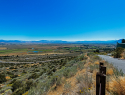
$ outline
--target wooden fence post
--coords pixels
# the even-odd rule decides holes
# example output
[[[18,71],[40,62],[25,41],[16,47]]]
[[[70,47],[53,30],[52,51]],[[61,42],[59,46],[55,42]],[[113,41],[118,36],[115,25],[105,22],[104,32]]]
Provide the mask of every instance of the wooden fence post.
[[[100,87],[100,73],[97,72],[96,75],[96,95],[99,95]]]
[[[106,74],[106,67],[102,66],[100,69],[100,73],[107,75]]]
[[[96,95],[105,95],[105,91],[106,81],[106,67],[104,67],[102,62],[100,62],[99,68],[99,72],[97,72],[96,77]]]
[[[100,78],[101,87],[100,85],[101,89],[101,95],[105,95],[105,89],[106,79],[106,75],[102,74]]]
[[[101,70],[100,70],[103,65],[102,61],[101,63],[100,61],[99,67],[99,71],[101,74]]]

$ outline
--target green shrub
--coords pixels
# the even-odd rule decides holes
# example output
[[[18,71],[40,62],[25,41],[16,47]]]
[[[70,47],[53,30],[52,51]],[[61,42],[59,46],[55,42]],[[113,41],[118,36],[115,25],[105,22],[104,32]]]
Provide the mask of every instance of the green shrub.
[[[12,65],[9,69],[15,69]]]
[[[98,69],[99,69],[99,65],[97,64],[92,65],[88,66],[90,67],[90,72],[93,73],[93,70]]]
[[[16,80],[17,79],[13,79],[10,83],[11,84],[13,84]]]
[[[81,83],[79,82],[83,81],[84,78],[83,75],[78,75],[76,78],[78,83]]]
[[[18,89],[11,94],[14,95],[22,95],[25,91],[26,93],[26,88],[24,87],[22,87]]]
[[[31,76],[30,75],[28,79],[35,79],[39,77],[39,75],[35,73],[34,72]]]
[[[0,83],[6,82],[7,80],[6,81],[6,76],[4,74],[0,74]]]
[[[15,74],[9,76],[12,78],[15,78],[19,76],[17,75],[13,75]]]
[[[121,47],[117,47],[119,48],[116,48],[114,55],[113,53],[114,57],[115,58],[120,58],[121,57],[121,53],[123,53],[124,49]]]
[[[119,71],[117,67],[114,67],[113,71],[115,76],[117,77],[125,75],[124,74],[122,70],[121,68]]]
[[[76,74],[77,70],[77,66],[72,66],[74,67],[69,67],[65,68],[64,73],[63,71],[63,75],[67,78],[68,78]]]
[[[12,91],[14,91],[19,88],[22,87],[22,81],[17,80],[13,83],[12,88],[13,86]]]
[[[78,62],[77,67],[78,68],[81,70],[84,68],[84,63],[82,62]]]
[[[89,56],[96,55],[92,52],[88,53],[87,52],[87,56]]]
[[[66,82],[64,86],[64,91],[69,91],[71,87],[71,83],[70,82]]]
[[[82,55],[78,57],[79,61],[84,60],[86,60],[88,57],[83,54]]]
[[[98,60],[100,60],[100,57],[98,56],[93,56],[93,59]]]
[[[33,85],[33,81],[32,80],[28,80],[27,82],[26,80],[26,91],[28,91]]]

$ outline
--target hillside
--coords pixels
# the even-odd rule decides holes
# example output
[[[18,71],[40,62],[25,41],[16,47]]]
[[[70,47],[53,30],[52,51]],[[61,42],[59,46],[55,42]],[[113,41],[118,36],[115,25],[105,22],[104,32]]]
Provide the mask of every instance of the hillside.
[[[1,68],[1,72],[0,76],[5,76],[6,80],[5,81],[1,80],[0,79],[1,85],[0,91],[1,95],[68,95],[66,94],[73,95],[95,95],[96,91],[96,73],[98,72],[99,68],[99,62],[103,62],[105,64],[103,65],[107,67],[106,75],[107,73],[106,80],[106,95],[115,95],[116,92],[119,95],[124,95],[125,93],[124,84],[125,86],[125,79],[124,75],[122,71],[118,71],[118,69],[114,67],[110,64],[101,59],[93,53],[87,53],[80,55],[77,57],[68,57],[67,55],[66,59],[54,61],[52,62],[43,63],[25,64],[13,64],[9,64],[3,65],[5,64],[0,64]],[[121,89],[120,89],[116,87],[121,87]]]

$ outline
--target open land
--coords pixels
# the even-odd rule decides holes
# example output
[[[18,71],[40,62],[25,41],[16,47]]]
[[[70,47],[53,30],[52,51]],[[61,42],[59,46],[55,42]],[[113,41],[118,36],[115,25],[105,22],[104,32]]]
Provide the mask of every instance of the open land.
[[[0,50],[0,78],[1,76],[0,83],[0,94],[5,95],[46,95],[55,95],[58,93],[62,94],[67,93],[71,93],[74,95],[76,95],[71,92],[77,93],[81,91],[87,93],[84,95],[94,95],[91,93],[94,93],[95,89],[95,84],[91,82],[96,82],[95,81],[95,76],[93,80],[94,81],[89,80],[91,76],[89,75],[96,76],[94,75],[98,68],[99,61],[102,60],[95,54],[99,54],[95,51],[100,50],[100,54],[106,55],[114,50],[115,45],[103,44],[72,44],[12,44],[6,45],[0,45],[0,47],[4,47],[7,49],[4,49]],[[89,85],[84,85],[88,90],[91,86],[92,87],[94,88],[89,91],[91,92],[87,92],[84,90],[79,90],[82,89],[78,87],[84,86],[82,85],[84,84],[80,82],[84,82],[86,83],[83,76],[86,76],[87,71],[89,76],[87,80],[88,80]],[[108,63],[105,64],[109,66],[107,67],[109,68],[113,66],[108,65]],[[76,84],[80,86],[75,87]],[[110,93],[107,89],[107,93]],[[77,95],[81,95],[81,92]],[[113,73],[109,73],[109,75],[112,74]],[[82,76],[78,76],[81,75],[82,73]],[[79,78],[82,77],[82,79]]]

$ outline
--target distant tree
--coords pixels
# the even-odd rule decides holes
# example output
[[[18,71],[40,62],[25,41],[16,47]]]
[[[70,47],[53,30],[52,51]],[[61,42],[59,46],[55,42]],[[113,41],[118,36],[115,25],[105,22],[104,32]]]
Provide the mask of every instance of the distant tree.
[[[125,43],[125,39],[122,39],[122,43]]]
[[[124,49],[125,48],[119,47],[117,48],[116,49],[114,54],[114,58],[120,58],[121,57],[121,53],[123,53]]]
[[[93,52],[95,52],[99,53],[99,49],[97,49]]]

